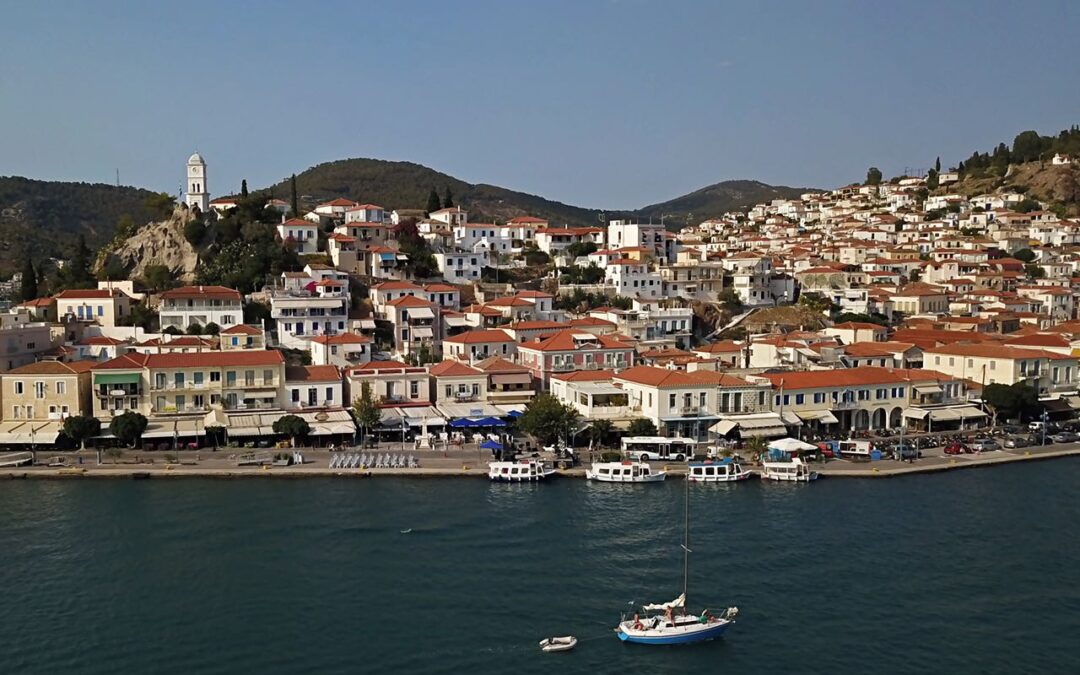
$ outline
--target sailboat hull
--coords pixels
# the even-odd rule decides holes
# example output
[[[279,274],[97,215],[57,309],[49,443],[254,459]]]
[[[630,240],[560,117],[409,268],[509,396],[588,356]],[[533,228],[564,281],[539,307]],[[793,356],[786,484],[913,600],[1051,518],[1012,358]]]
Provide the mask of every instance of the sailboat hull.
[[[655,645],[689,644],[711,640],[721,637],[732,621],[720,620],[706,624],[686,625],[673,628],[668,628],[637,630],[632,627],[632,622],[626,622],[620,625],[616,630],[619,639],[628,643]]]

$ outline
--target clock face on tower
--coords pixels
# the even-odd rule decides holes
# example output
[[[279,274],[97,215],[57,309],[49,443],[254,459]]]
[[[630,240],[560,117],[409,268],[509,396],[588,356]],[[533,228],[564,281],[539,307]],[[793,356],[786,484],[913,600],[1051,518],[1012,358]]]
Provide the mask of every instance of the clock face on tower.
[[[199,168],[197,167],[193,167],[192,170],[192,175],[197,176],[199,173]]]

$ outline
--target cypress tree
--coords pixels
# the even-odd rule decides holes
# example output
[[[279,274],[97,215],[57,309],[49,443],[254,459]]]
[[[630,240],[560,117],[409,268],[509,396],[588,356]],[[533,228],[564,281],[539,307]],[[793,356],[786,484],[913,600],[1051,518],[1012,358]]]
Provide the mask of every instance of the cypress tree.
[[[298,192],[297,194],[296,175],[292,174],[290,179],[291,195],[291,207],[293,217],[299,217]]]
[[[248,188],[246,180],[247,179],[243,179],[241,187],[241,197],[245,199],[248,197]]]
[[[426,210],[429,215],[434,211],[438,211],[441,207],[440,199],[436,190],[432,188],[428,197]]]
[[[20,294],[23,302],[29,301],[37,298],[37,291],[38,285],[35,271],[30,258],[28,256],[23,264]]]
[[[940,173],[941,169],[941,166],[940,157],[937,157],[934,168],[935,172]]]
[[[454,206],[452,193],[448,185],[445,192],[442,204],[442,208],[451,208]]]

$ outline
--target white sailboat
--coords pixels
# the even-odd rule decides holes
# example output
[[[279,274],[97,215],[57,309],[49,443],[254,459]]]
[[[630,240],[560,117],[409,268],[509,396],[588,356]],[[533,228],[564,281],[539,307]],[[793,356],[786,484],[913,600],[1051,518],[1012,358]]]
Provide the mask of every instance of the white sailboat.
[[[644,605],[639,613],[635,613],[632,618],[623,617],[615,630],[619,639],[625,642],[650,645],[689,644],[711,640],[721,636],[734,621],[739,611],[737,607],[729,607],[717,616],[705,607],[700,614],[692,614],[687,611],[687,601],[689,558],[689,488],[687,484],[686,495],[684,541],[682,545],[684,553],[684,575],[683,592],[671,602]]]

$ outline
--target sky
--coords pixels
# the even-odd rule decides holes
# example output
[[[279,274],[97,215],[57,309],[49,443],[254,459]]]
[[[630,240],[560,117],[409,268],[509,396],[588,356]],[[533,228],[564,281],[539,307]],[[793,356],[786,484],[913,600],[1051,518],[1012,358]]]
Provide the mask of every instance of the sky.
[[[757,179],[768,183],[829,188],[864,178],[867,166],[879,166],[887,176],[932,165],[938,155],[947,166],[1029,129],[1052,134],[1080,121],[1080,74],[1074,49],[1080,30],[1080,2],[757,2],[608,0],[307,2],[34,1],[5,3],[0,29],[0,175],[113,183],[118,169],[121,183],[176,193],[183,185],[185,160],[196,149],[206,158],[211,196],[237,192],[244,178],[254,190],[324,161],[353,157],[414,161],[470,182],[494,184],[581,206],[626,210],[665,200],[721,180]]]

